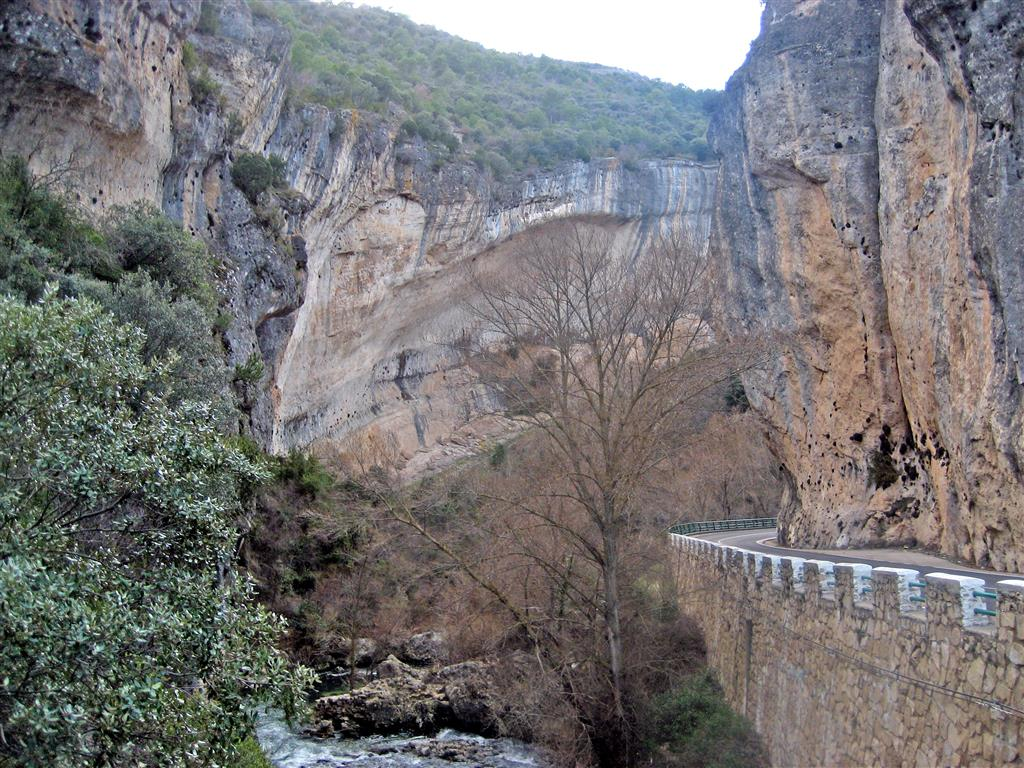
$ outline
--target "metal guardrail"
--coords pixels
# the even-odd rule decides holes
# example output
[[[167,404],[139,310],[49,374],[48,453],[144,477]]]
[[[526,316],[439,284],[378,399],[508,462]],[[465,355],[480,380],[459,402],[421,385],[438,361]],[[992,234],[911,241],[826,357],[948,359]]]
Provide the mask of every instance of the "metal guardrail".
[[[777,517],[765,517],[763,518],[754,518],[723,520],[686,522],[674,525],[667,529],[669,533],[684,535],[730,531],[739,530],[768,529],[777,527]]]

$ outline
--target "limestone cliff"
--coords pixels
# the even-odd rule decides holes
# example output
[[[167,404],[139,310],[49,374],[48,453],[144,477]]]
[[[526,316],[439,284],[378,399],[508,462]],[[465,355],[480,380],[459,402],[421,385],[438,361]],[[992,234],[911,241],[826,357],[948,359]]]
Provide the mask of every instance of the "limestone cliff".
[[[97,211],[139,198],[151,199],[211,244],[226,265],[223,287],[232,320],[225,336],[231,364],[260,353],[268,370],[259,387],[240,385],[251,431],[272,451],[313,446],[329,452],[362,431],[394,432],[405,457],[423,464],[476,447],[482,434],[502,427],[485,418],[499,405],[450,351],[449,341],[472,330],[460,306],[468,297],[469,264],[505,258],[510,240],[546,220],[595,214],[615,217],[630,247],[639,249],[654,231],[681,228],[708,233],[717,168],[682,161],[582,162],[499,182],[470,165],[455,163],[437,169],[423,144],[399,141],[398,119],[287,104],[288,40],[281,28],[252,15],[243,0],[218,2],[216,35],[196,31],[199,3],[188,0],[122,2],[118,0],[30,0],[0,8],[0,149],[27,155],[37,171],[65,165],[76,175],[83,203]],[[245,150],[284,157],[291,191],[251,204],[231,182],[231,160]],[[187,70],[186,43],[206,79],[205,97],[194,88],[196,72]]]
[[[1022,484],[1021,349],[1024,315],[1021,125],[1024,6],[995,0],[768,0],[760,37],[727,88],[726,106],[712,124],[713,144],[722,158],[713,240],[727,262],[728,325],[771,330],[779,339],[779,359],[765,374],[746,379],[751,401],[774,428],[776,450],[791,475],[792,496],[780,520],[783,539],[810,544],[918,543],[982,564],[1008,569],[1024,569],[1024,488]]]

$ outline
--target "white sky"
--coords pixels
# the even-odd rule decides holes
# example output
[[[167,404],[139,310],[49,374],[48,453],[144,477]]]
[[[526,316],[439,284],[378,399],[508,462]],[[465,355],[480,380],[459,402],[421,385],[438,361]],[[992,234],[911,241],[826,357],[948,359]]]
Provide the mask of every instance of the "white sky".
[[[513,0],[362,0],[363,4],[374,5],[401,13],[416,21],[500,51],[544,55],[554,58],[603,64],[695,88],[722,88],[731,73],[743,62],[751,41],[758,34],[761,6],[759,0]]]

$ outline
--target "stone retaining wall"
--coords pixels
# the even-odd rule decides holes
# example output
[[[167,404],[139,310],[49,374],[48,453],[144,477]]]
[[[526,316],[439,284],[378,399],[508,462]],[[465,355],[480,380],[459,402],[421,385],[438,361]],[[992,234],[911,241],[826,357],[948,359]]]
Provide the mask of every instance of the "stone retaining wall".
[[[916,571],[767,556],[671,533],[678,573],[681,607],[702,625],[707,641],[709,662],[717,671],[731,706],[751,719],[768,744],[775,766],[931,766],[1024,765],[1024,581],[1000,581],[992,598],[974,595],[983,590],[981,581],[936,573],[920,577]]]

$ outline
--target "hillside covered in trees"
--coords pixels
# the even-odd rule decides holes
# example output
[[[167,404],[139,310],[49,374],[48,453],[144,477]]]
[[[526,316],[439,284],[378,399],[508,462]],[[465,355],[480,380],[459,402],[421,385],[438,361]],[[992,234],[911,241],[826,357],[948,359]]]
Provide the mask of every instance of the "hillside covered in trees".
[[[434,143],[443,156],[466,156],[498,173],[550,166],[560,161],[617,155],[628,161],[640,157],[681,157],[702,160],[710,157],[705,138],[707,119],[719,92],[697,91],[604,66],[497,52],[380,9],[291,0],[250,0],[253,12],[279,20],[292,32],[293,99],[377,113],[401,110],[404,134]]]

